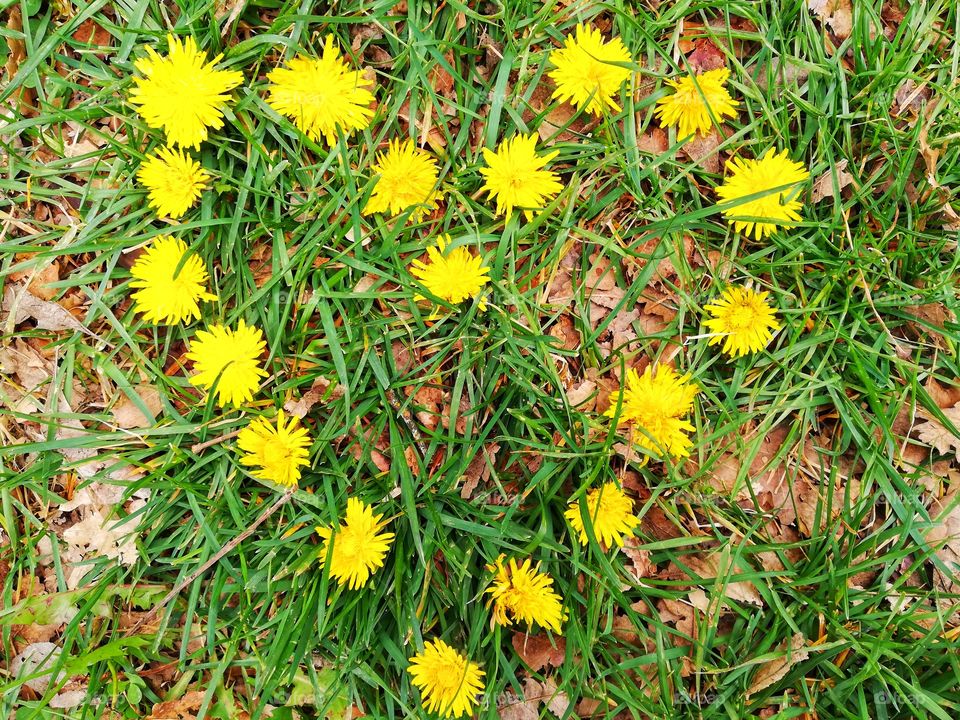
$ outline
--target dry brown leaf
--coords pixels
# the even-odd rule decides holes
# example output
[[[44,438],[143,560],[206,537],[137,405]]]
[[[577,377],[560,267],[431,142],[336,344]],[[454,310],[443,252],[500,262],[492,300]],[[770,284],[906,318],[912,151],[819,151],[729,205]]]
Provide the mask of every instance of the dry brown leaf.
[[[852,13],[851,0],[808,0],[808,7],[824,25],[829,27],[836,37],[842,40],[848,38],[852,31]]]
[[[512,641],[513,646],[518,655],[531,670],[538,671],[549,666],[558,667],[563,664],[566,652],[566,643],[563,637],[556,636],[552,638],[544,634],[531,635],[518,632],[513,634]]]
[[[832,197],[838,197],[843,189],[854,182],[854,177],[846,171],[848,161],[844,158],[835,168],[827,169],[814,183],[811,192],[811,202],[816,203],[824,199]]]
[[[942,592],[953,594],[960,593],[960,502],[960,491],[955,489],[951,494],[935,501],[930,508],[930,515],[937,524],[927,533],[926,540],[932,546],[937,546],[936,555],[951,572],[945,572],[934,564],[933,573],[936,586]]]
[[[292,398],[286,401],[283,409],[293,417],[304,418],[315,405],[323,401],[337,399],[343,396],[343,389],[338,383],[329,393],[329,397],[324,400],[332,384],[331,380],[321,376],[315,379],[310,388],[302,397],[296,400]]]
[[[23,283],[15,283],[7,286],[4,292],[2,308],[7,315],[6,322],[7,333],[11,333],[16,325],[29,319],[35,320],[37,328],[55,331],[77,331],[97,337],[65,309],[56,303],[43,300],[33,295]]]
[[[718,149],[725,138],[717,128],[712,127],[707,135],[697,134],[685,142],[680,149],[681,153],[697,164],[707,173],[717,174],[720,170],[720,160]]]
[[[955,454],[960,462],[960,435],[949,429],[936,418],[923,412],[925,421],[917,425],[916,429],[919,439],[942,454]],[[960,428],[960,402],[953,407],[942,409],[943,414],[955,428]]]
[[[802,634],[796,633],[789,642],[782,645],[780,649],[785,655],[763,663],[760,667],[746,693],[749,697],[769,687],[782,679],[794,665],[805,660],[809,655],[809,648]]]
[[[203,701],[205,695],[204,691],[188,691],[180,699],[155,704],[150,715],[143,720],[193,720]]]
[[[127,395],[123,394],[121,398],[114,406],[112,410],[116,424],[123,429],[150,427],[154,424],[154,420],[146,416],[141,408]],[[133,388],[137,396],[146,407],[154,418],[161,414],[162,409],[161,394],[157,388],[148,384],[139,384]]]
[[[640,547],[640,540],[632,536],[624,539],[624,544],[622,548],[623,553],[630,559],[630,563],[627,567],[633,577],[637,580],[644,578],[651,577],[656,573],[656,566],[650,561],[650,552]]]
[[[742,570],[733,566],[732,554],[730,545],[726,545],[721,550],[708,553],[702,553],[686,556],[684,562],[701,580],[691,579],[699,583],[710,583],[712,588],[718,589],[722,588],[723,595],[730,600],[746,603],[762,607],[764,603],[760,594],[752,582],[731,580],[736,576],[742,574]]]

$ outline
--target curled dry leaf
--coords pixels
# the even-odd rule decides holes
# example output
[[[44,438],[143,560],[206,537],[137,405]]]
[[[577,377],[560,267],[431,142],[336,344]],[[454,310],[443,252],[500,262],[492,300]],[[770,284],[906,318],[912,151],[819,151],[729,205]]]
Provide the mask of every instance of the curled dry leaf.
[[[81,323],[68,311],[58,304],[44,300],[33,295],[23,283],[14,283],[7,286],[4,292],[2,307],[5,314],[5,324],[8,332],[12,332],[14,326],[30,319],[34,319],[37,328],[54,331],[76,331],[97,337]]]
[[[808,0],[808,6],[821,23],[829,28],[838,39],[843,40],[849,37],[852,31],[852,11],[851,0]]]
[[[924,413],[925,420],[916,426],[917,435],[921,441],[929,445],[941,454],[954,454],[960,462],[960,434],[944,425],[941,421],[929,414]],[[960,428],[960,402],[953,407],[942,409],[943,414],[954,428]]]
[[[531,670],[537,671],[550,666],[559,667],[563,664],[566,652],[566,640],[562,637],[556,636],[552,638],[545,634],[531,635],[517,632],[513,634],[512,641],[513,646],[518,655]]]
[[[747,698],[775,684],[785,677],[791,668],[798,663],[803,661],[809,657],[809,648],[802,634],[796,633],[788,643],[784,643],[777,652],[777,657],[762,663],[747,691]]]
[[[935,583],[939,591],[951,594],[960,593],[960,496],[955,489],[954,492],[934,502],[930,509],[930,515],[936,524],[926,535],[927,542],[936,549],[936,555],[947,571],[934,564],[933,572]],[[956,603],[954,599],[945,603]]]
[[[811,190],[811,203],[817,203],[824,199],[832,197],[839,197],[841,191],[846,187],[854,183],[854,177],[845,170],[849,162],[844,158],[834,167],[829,169],[816,179]]]
[[[157,416],[162,412],[161,394],[157,388],[148,384],[139,384],[132,389],[140,402],[149,412],[150,416],[146,415],[139,405],[128,394],[123,394],[119,401],[115,404],[112,411],[116,422],[119,427],[124,429],[149,427],[153,425]]]

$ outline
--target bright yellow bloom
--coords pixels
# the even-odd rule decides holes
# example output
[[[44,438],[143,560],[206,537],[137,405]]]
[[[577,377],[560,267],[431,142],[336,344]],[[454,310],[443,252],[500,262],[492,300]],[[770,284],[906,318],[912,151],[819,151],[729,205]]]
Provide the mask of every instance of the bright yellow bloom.
[[[373,168],[379,176],[370,198],[363,210],[364,215],[385,212],[396,215],[408,208],[415,207],[410,219],[418,220],[436,207],[440,195],[435,189],[438,177],[438,170],[435,159],[426,152],[415,147],[412,140],[401,141],[396,139],[390,142],[387,152],[378,154],[376,163]]]
[[[786,149],[778,153],[771,147],[759,160],[730,159],[728,166],[733,169],[729,177],[716,190],[718,196],[723,203],[758,195],[723,209],[723,213],[737,232],[744,231],[748,235],[752,232],[757,240],[772,234],[779,225],[791,225],[800,220],[799,210],[802,203],[795,198],[798,184],[809,179],[809,173],[801,163],[790,161]]]
[[[586,511],[592,525],[594,535],[607,549],[615,544],[622,548],[625,537],[634,537],[633,529],[641,522],[633,513],[633,502],[614,482],[607,482],[601,487],[589,491],[586,498]],[[582,515],[579,501],[572,501],[564,515],[578,535],[581,545],[586,545],[589,539]]]
[[[776,312],[768,303],[768,291],[758,292],[748,288],[732,286],[726,289],[715,303],[706,305],[704,309],[713,316],[704,323],[714,335],[708,343],[712,345],[723,342],[722,351],[733,357],[738,357],[764,349],[780,327],[775,318]]]
[[[563,189],[557,174],[544,168],[548,162],[558,155],[558,150],[544,155],[536,155],[537,134],[527,136],[519,135],[509,140],[504,140],[498,147],[496,153],[484,147],[483,155],[488,167],[479,169],[485,180],[483,188],[497,203],[497,213],[509,219],[515,207],[523,210],[528,220],[533,219],[533,210],[539,210]]]
[[[166,132],[168,144],[198,148],[208,136],[208,128],[218,129],[223,126],[223,110],[229,98],[228,93],[243,81],[241,72],[213,69],[223,56],[217,55],[211,62],[206,62],[206,53],[199,51],[193,38],[189,37],[183,42],[173,35],[168,35],[169,54],[163,58],[149,45],[146,50],[148,56],[135,61],[135,66],[144,76],[134,78],[135,87],[130,93],[130,102],[139,106],[139,112],[150,128],[161,128]]]
[[[511,558],[507,566],[502,563],[505,556],[501,555],[494,565],[488,565],[487,570],[495,573],[494,583],[486,592],[491,593],[494,606],[493,617],[498,624],[506,626],[515,621],[524,622],[530,625],[535,623],[559,633],[565,616],[561,598],[553,589],[553,579],[549,576],[539,572],[539,565],[531,568],[531,562],[529,558],[519,565],[515,559]]]
[[[135,310],[144,314],[145,321],[157,324],[174,324],[200,318],[199,302],[205,300],[216,300],[217,296],[206,291],[208,276],[204,263],[197,255],[189,254],[186,244],[180,239],[162,235],[157,237],[133,264],[130,271],[133,278],[129,286],[139,289],[132,295]]]
[[[693,400],[700,388],[690,382],[690,375],[680,376],[669,366],[659,366],[655,373],[648,366],[641,377],[633,368],[628,371],[620,409],[619,425],[632,425],[634,431],[631,436],[633,443],[658,455],[665,452],[676,457],[687,457],[692,442],[685,433],[694,431],[694,426],[683,418],[692,411]],[[618,412],[616,399],[611,396],[611,406],[605,415],[613,418]]]
[[[720,123],[724,117],[735,117],[738,102],[732,100],[726,88],[726,83],[731,73],[726,67],[696,75],[692,75],[676,80],[666,80],[667,84],[674,88],[675,92],[658,100],[656,113],[664,127],[678,125],[678,136],[681,140],[697,133],[706,135],[713,126],[713,117]]]
[[[429,262],[424,263],[421,259],[414,260],[410,267],[410,272],[434,295],[452,304],[458,304],[479,295],[489,280],[489,268],[484,266],[482,257],[473,255],[464,247],[455,248],[444,254],[445,249],[450,240],[448,236],[441,235],[438,239],[436,248],[427,248]],[[486,308],[485,304],[482,298],[478,306],[482,311]],[[423,300],[424,296],[416,295],[415,300]]]
[[[420,690],[423,704],[427,712],[438,712],[441,716],[449,718],[470,715],[479,695],[484,691],[483,677],[484,673],[476,663],[470,662],[466,656],[460,653],[440,639],[424,643],[424,650],[413,657],[407,670],[412,678],[412,684]]]
[[[384,564],[384,558],[395,536],[393,533],[381,533],[380,531],[387,523],[381,522],[382,514],[375,515],[370,507],[357,498],[349,498],[347,502],[346,517],[343,525],[333,529],[317,527],[316,531],[324,540],[320,560],[323,566],[330,551],[331,538],[334,542],[330,562],[330,576],[338,581],[340,585],[348,584],[351,590],[363,587],[373,572]]]
[[[607,548],[615,545],[622,548],[625,537],[634,537],[633,529],[641,522],[633,513],[633,502],[614,482],[607,482],[602,487],[589,490],[586,499],[586,510],[591,522],[594,536]],[[578,539],[583,546],[589,543],[589,537],[581,512],[580,501],[572,501],[564,515],[578,535]]]
[[[309,464],[308,457],[311,439],[306,429],[299,427],[299,419],[295,416],[286,423],[283,411],[277,414],[276,426],[261,417],[256,418],[239,433],[237,440],[238,447],[244,454],[240,461],[243,466],[259,468],[250,472],[256,478],[295,488],[298,484],[301,473],[301,467]]]
[[[222,407],[231,403],[235,408],[252,399],[262,377],[268,375],[260,366],[260,356],[266,346],[261,330],[253,326],[247,326],[241,318],[235,332],[222,325],[215,325],[208,331],[197,331],[191,350],[185,357],[194,362],[195,375],[190,378],[190,383],[208,390],[216,386],[217,403]]]
[[[632,63],[631,56],[619,38],[613,38],[608,42],[604,42],[602,34],[594,28],[578,24],[574,35],[566,35],[564,47],[553,51],[550,55],[550,62],[557,68],[547,73],[557,86],[552,96],[562,102],[569,101],[578,108],[599,116],[607,109],[618,111],[620,106],[613,99],[622,85],[632,75],[632,69],[623,66]]]
[[[198,163],[182,149],[160,148],[152,155],[148,156],[141,166],[137,175],[139,182],[147,188],[150,207],[155,209],[159,217],[180,218],[197,200],[211,177]]]
[[[330,35],[326,38],[321,58],[298,57],[289,61],[286,68],[277,68],[266,75],[271,84],[268,89],[267,104],[280,114],[290,118],[301,131],[316,142],[323,138],[331,147],[338,140],[338,130],[346,136],[367,127],[374,112],[370,107],[374,100],[372,81],[363,77],[363,73],[351,69],[342,58],[334,37]]]

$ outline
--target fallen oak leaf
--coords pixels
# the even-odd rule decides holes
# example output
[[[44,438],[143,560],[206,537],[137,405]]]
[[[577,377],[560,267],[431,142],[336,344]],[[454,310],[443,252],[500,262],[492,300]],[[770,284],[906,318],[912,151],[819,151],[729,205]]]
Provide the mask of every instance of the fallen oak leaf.
[[[796,633],[788,643],[784,643],[777,652],[785,652],[785,654],[763,662],[746,693],[747,698],[767,688],[783,679],[794,665],[805,660],[809,657],[809,647],[801,633]]]
[[[919,439],[942,454],[955,454],[960,462],[960,437],[955,430],[948,429],[942,422],[935,417],[923,412],[924,422],[915,425]],[[953,407],[942,409],[942,413],[954,428],[960,428],[960,402]]]
[[[563,664],[566,653],[566,640],[562,637],[554,637],[553,640],[545,634],[530,635],[526,633],[513,633],[512,642],[515,651],[531,670],[537,671],[549,666],[559,667]]]
[[[35,320],[38,329],[57,331],[78,331],[94,337],[99,337],[58,304],[38,298],[29,292],[29,288],[23,283],[9,285],[3,295],[2,310],[7,313],[5,333],[12,334],[16,325],[29,319]]]

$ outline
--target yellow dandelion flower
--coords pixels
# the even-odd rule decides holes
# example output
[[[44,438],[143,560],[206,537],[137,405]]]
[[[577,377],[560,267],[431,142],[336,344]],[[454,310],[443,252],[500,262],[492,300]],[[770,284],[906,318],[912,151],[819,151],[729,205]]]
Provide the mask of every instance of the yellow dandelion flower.
[[[410,219],[418,220],[436,207],[440,195],[435,189],[438,177],[438,170],[435,159],[426,152],[415,147],[411,140],[402,141],[395,139],[390,142],[387,152],[378,154],[376,164],[372,167],[379,176],[371,196],[363,210],[364,215],[387,212],[395,216],[408,208],[415,207]]]
[[[535,623],[559,633],[565,616],[561,598],[553,589],[553,578],[539,571],[539,565],[532,567],[529,558],[518,564],[516,560],[511,558],[505,567],[503,563],[504,558],[502,554],[493,565],[487,565],[487,570],[495,574],[493,585],[485,591],[492,595],[493,607],[493,618],[498,624],[506,626],[515,621],[524,622],[530,625]]]
[[[665,452],[676,457],[688,456],[692,442],[686,433],[694,431],[694,426],[683,418],[691,412],[694,398],[700,389],[690,382],[690,375],[679,376],[671,367],[661,366],[655,372],[648,366],[641,376],[633,369],[628,370],[620,408],[619,425],[631,425],[634,430],[630,439],[637,445],[659,455]],[[611,407],[604,415],[614,417],[617,412],[616,398],[611,397]]]
[[[262,417],[256,418],[238,434],[237,443],[239,450],[244,453],[240,461],[242,465],[259,469],[252,470],[250,474],[259,479],[291,487],[297,487],[301,474],[301,467],[309,464],[308,458],[311,439],[307,430],[299,426],[299,420],[296,416],[285,422],[284,411],[279,411],[276,420],[276,426]]]
[[[441,235],[438,239],[436,248],[427,248],[429,262],[420,259],[414,260],[410,267],[410,272],[434,295],[452,304],[458,304],[479,295],[489,280],[489,268],[484,266],[482,258],[472,254],[464,247],[454,248],[445,254],[445,250],[450,240],[448,236]],[[486,306],[481,297],[479,308],[483,311]],[[419,301],[425,298],[416,294],[415,300]]]
[[[733,286],[726,289],[718,300],[703,308],[713,316],[704,323],[713,335],[708,344],[713,345],[723,342],[722,351],[733,357],[740,357],[752,352],[757,352],[766,347],[780,326],[776,320],[776,310],[769,305],[767,291],[758,292],[748,288]]]
[[[340,585],[348,584],[351,590],[363,587],[373,572],[384,564],[384,558],[395,536],[393,533],[383,533],[379,531],[387,524],[382,521],[382,514],[375,515],[370,507],[357,498],[348,498],[345,520],[342,526],[333,529],[317,527],[316,531],[324,540],[321,555],[321,565],[325,564],[332,538],[333,546],[330,562],[330,576],[338,581]]]
[[[801,163],[790,161],[786,149],[778,153],[772,147],[758,160],[733,159],[728,163],[732,170],[730,176],[716,190],[718,196],[723,203],[749,198],[723,209],[723,213],[737,232],[744,231],[748,236],[752,231],[757,240],[773,234],[778,225],[791,225],[800,220],[801,202],[795,198],[797,185],[809,179],[809,173]]]
[[[605,43],[599,30],[579,23],[574,34],[566,35],[564,47],[553,51],[550,55],[550,62],[557,68],[547,73],[557,86],[552,96],[562,102],[569,101],[578,108],[599,116],[606,110],[619,111],[619,106],[613,98],[619,91],[622,85],[632,74],[631,68],[622,66],[632,62],[631,56],[619,38],[614,38]]]
[[[216,300],[217,296],[206,291],[208,276],[204,263],[197,255],[189,254],[186,244],[180,239],[161,235],[139,256],[130,269],[132,279],[130,286],[138,290],[132,295],[135,311],[143,313],[145,321],[157,324],[174,324],[199,318],[201,314],[199,304],[202,300]]]
[[[148,189],[149,206],[157,211],[158,217],[180,218],[197,200],[212,177],[200,165],[182,149],[159,148],[155,153],[147,157],[137,173],[138,181]]]
[[[676,80],[666,80],[667,84],[674,88],[675,92],[658,100],[656,112],[663,126],[678,126],[678,138],[683,139],[696,134],[706,135],[713,126],[714,117],[720,123],[724,117],[735,117],[738,102],[732,100],[726,88],[726,83],[730,75],[729,69],[721,68],[696,75],[692,75]]]
[[[633,502],[614,482],[607,482],[602,487],[589,490],[586,499],[586,510],[591,522],[595,538],[608,548],[614,545],[623,547],[625,537],[634,537],[633,529],[641,522],[633,513]],[[583,518],[579,500],[569,503],[565,516],[578,535],[579,540],[582,545],[588,544],[589,539]]]
[[[299,130],[315,141],[323,138],[331,147],[338,140],[338,131],[346,135],[367,127],[374,113],[370,106],[374,100],[372,81],[363,77],[363,73],[351,69],[342,58],[334,37],[330,35],[326,38],[321,58],[298,57],[290,60],[285,68],[277,68],[266,75],[271,84],[268,89],[267,104],[280,114],[290,118]]]
[[[223,56],[217,55],[211,62],[206,62],[206,53],[199,51],[193,37],[188,37],[182,43],[176,36],[168,35],[168,56],[162,57],[150,46],[146,47],[147,56],[133,63],[143,76],[134,78],[135,87],[130,93],[130,102],[139,106],[139,112],[149,127],[164,129],[169,145],[198,148],[208,136],[208,128],[218,129],[223,126],[223,110],[229,98],[228,93],[243,81],[241,72],[213,69]]]
[[[544,155],[538,155],[535,148],[538,135],[532,134],[527,136],[519,135],[500,144],[495,152],[484,147],[483,155],[488,167],[479,169],[485,180],[483,188],[497,203],[497,213],[509,220],[514,208],[523,209],[527,220],[533,219],[533,211],[542,209],[548,201],[557,195],[563,187],[557,174],[544,168],[548,162],[558,155],[558,150]]]
[[[424,650],[413,657],[407,670],[412,679],[412,684],[420,690],[423,704],[427,712],[435,712],[447,718],[471,715],[478,696],[484,691],[483,672],[478,665],[440,639],[424,642]]]
[[[266,346],[261,330],[253,326],[247,326],[241,318],[235,331],[221,325],[215,325],[208,331],[199,330],[186,358],[193,361],[196,374],[190,378],[190,384],[209,390],[215,386],[218,405],[223,407],[231,403],[235,408],[252,399],[261,379],[268,374],[260,366],[260,356]]]

